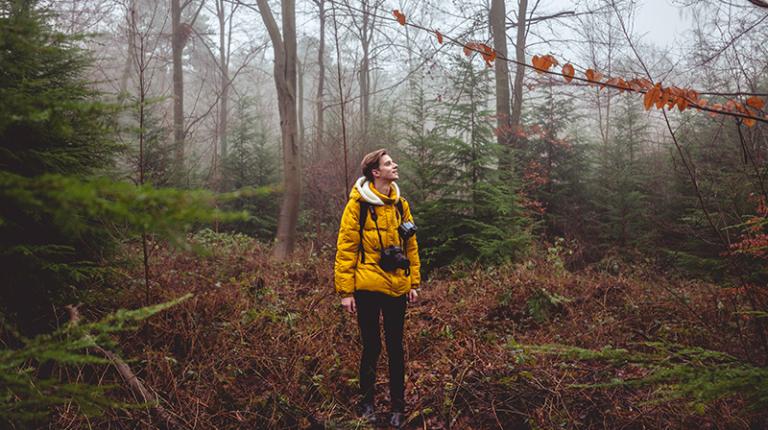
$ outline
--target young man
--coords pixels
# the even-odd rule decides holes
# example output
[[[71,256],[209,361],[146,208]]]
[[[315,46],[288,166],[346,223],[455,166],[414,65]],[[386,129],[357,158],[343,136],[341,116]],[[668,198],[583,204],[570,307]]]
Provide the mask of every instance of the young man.
[[[360,365],[360,387],[362,395],[359,412],[366,420],[375,421],[374,392],[376,377],[376,366],[381,349],[379,314],[383,315],[385,339],[389,361],[389,374],[391,409],[390,424],[398,428],[404,424],[405,401],[404,396],[404,362],[403,335],[406,301],[413,302],[418,298],[417,289],[420,283],[418,247],[409,204],[401,196],[395,181],[399,179],[398,166],[383,148],[364,156],[361,165],[363,177],[359,178],[351,192],[341,220],[335,263],[335,289],[341,296],[342,308],[351,313],[356,313],[363,347]]]

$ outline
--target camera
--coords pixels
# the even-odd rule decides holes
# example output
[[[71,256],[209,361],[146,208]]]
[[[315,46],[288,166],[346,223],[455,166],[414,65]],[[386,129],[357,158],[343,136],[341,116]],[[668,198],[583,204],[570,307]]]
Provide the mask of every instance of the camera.
[[[398,228],[398,232],[403,240],[407,240],[417,232],[417,228],[413,222],[409,221],[404,221]]]
[[[402,248],[398,246],[390,246],[381,250],[381,258],[379,264],[382,269],[388,272],[391,272],[399,268],[405,270],[407,275],[409,274],[410,262],[404,254]]]

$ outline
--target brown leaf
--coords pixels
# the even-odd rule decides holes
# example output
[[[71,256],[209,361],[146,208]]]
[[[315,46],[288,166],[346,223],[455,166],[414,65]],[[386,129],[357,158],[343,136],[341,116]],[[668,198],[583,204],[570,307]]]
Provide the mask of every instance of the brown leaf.
[[[496,59],[496,51],[488,45],[484,44],[478,44],[478,47],[482,54],[483,58],[488,66],[490,67],[492,62]]]
[[[435,31],[439,44],[443,44],[443,36],[440,31],[436,30]]]
[[[753,97],[749,97],[746,101],[746,104],[758,110],[760,110],[764,107],[765,103],[762,99],[756,96],[751,96]]]
[[[575,75],[575,71],[573,66],[569,63],[568,63],[563,66],[562,71],[563,76],[566,83],[570,83]]]
[[[741,121],[748,127],[753,127],[755,124],[756,126],[756,120],[752,118],[745,118]]]
[[[548,69],[552,66],[559,65],[559,63],[554,56],[547,54],[549,55],[544,56],[545,61],[546,59],[547,64],[546,69]]]
[[[406,17],[400,10],[396,9],[392,11],[399,24],[404,26],[406,23]]]
[[[644,98],[644,106],[645,110],[649,110],[653,105],[656,101],[660,93],[660,84],[657,85],[646,91]]]
[[[600,83],[601,77],[602,79],[602,74],[592,69],[586,69],[588,70],[584,73],[587,79],[591,83],[596,84]]]
[[[655,105],[657,109],[661,109],[667,102],[670,94],[669,93],[669,89],[667,88],[662,89],[659,83],[657,85],[659,89],[658,92],[659,94],[655,102]]]

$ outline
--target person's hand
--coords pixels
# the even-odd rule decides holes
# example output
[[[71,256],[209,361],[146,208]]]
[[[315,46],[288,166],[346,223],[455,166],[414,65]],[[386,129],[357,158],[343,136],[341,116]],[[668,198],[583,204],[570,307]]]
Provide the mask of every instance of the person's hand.
[[[341,304],[344,308],[346,310],[353,315],[356,311],[356,305],[355,300],[353,296],[349,296],[351,297],[345,297],[341,299]]]
[[[409,303],[415,303],[418,297],[418,292],[416,289],[412,289],[408,292],[408,296],[407,298]]]

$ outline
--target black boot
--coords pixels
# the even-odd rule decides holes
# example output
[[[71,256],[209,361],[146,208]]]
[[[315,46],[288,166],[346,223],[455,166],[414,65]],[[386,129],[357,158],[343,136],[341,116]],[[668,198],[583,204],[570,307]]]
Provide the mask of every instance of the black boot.
[[[394,427],[394,428],[398,429],[402,428],[405,424],[405,414],[402,412],[392,412],[390,416],[390,426]]]

